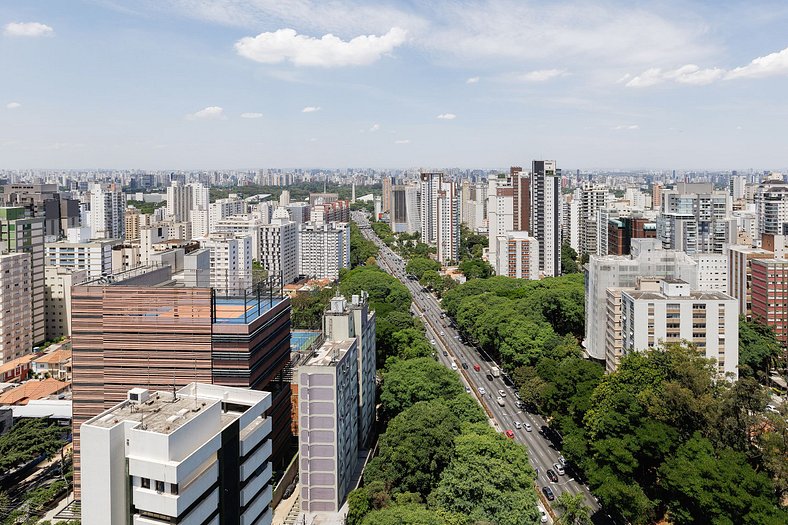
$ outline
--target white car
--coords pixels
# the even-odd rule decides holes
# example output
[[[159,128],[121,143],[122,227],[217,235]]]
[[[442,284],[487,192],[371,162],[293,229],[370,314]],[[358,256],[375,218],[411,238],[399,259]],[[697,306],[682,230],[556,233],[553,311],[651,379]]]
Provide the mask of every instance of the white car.
[[[445,335],[444,331],[440,331],[440,336],[444,336]]]
[[[507,394],[506,393],[504,390],[498,390],[498,393],[500,396],[505,398]]]
[[[514,424],[514,428],[516,429],[520,429],[522,428],[522,424],[518,421],[515,421]]]
[[[478,390],[479,394],[483,396],[486,395],[486,391],[484,387],[479,387]]]
[[[465,389],[466,393],[470,394],[471,392],[471,388],[468,386],[466,386]]]
[[[458,367],[456,363],[454,362],[452,362],[451,365],[451,369],[454,371],[458,370]]]
[[[547,523],[548,521],[548,517],[545,510],[541,505],[537,505],[540,515],[540,522],[543,523]]]
[[[553,468],[559,476],[560,475],[564,475],[565,473],[563,466],[559,463],[555,463],[554,465],[553,463]]]
[[[436,341],[433,339],[432,338],[430,342],[432,345],[436,345]]]
[[[532,432],[532,427],[528,422],[524,423],[525,430],[528,432]]]

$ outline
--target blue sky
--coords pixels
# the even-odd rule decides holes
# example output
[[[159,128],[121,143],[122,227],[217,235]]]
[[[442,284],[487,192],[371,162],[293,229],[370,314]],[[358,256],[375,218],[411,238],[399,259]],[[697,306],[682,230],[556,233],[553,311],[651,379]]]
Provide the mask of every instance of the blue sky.
[[[0,168],[93,168],[198,169],[277,167],[493,167],[527,163],[534,158],[555,158],[564,168],[748,169],[785,169],[788,163],[788,2],[531,1],[519,0],[459,1],[231,0],[4,0],[0,5]]]

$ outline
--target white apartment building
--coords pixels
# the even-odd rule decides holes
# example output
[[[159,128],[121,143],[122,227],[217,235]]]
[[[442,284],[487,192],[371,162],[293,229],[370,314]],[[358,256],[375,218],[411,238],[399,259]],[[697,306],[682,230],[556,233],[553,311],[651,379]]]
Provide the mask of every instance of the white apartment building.
[[[298,202],[290,203],[288,200],[288,204],[282,205],[287,211],[289,219],[297,224],[300,224],[309,221],[311,218],[311,205],[307,202]],[[274,209],[274,214],[277,212]],[[272,218],[273,220],[273,213]]]
[[[112,252],[112,273],[118,273],[132,269],[141,265],[141,252],[139,244],[120,244],[113,247]]]
[[[224,219],[232,216],[245,215],[247,212],[247,207],[245,201],[237,197],[232,197],[224,199],[219,199],[209,205],[209,225],[210,231],[213,231],[214,225]]]
[[[172,181],[166,190],[166,216],[178,222],[191,220],[191,211],[193,207],[193,196],[192,187],[184,185],[178,181]]]
[[[218,295],[238,295],[252,290],[252,236],[238,236],[232,233],[214,233],[205,238],[197,239],[202,247],[210,250],[211,285]]]
[[[706,291],[715,291],[723,293],[727,293],[728,289],[728,258],[727,254],[706,253],[693,254],[691,257],[697,264],[697,278],[696,289]]]
[[[443,264],[459,260],[459,235],[460,231],[459,222],[459,204],[454,182],[449,180],[444,180],[444,173],[425,173],[420,173],[420,189],[421,197],[419,213],[420,221],[421,241],[437,248],[437,260]]]
[[[33,330],[31,264],[31,255],[27,253],[0,254],[0,364],[19,358],[32,352],[34,342],[32,335]]]
[[[62,241],[45,243],[45,249],[46,265],[60,267],[71,271],[86,270],[89,278],[96,278],[112,273],[112,251],[114,246],[121,244],[119,238],[109,240],[97,240],[80,243],[73,243]]]
[[[376,312],[369,309],[369,301],[367,292],[363,291],[359,295],[352,295],[350,303],[343,297],[334,297],[324,315],[323,320],[323,331],[327,340],[339,341],[352,338],[357,338],[358,376],[359,389],[358,404],[359,420],[358,424],[359,438],[359,447],[368,446],[374,433],[375,414],[376,368]]]
[[[697,284],[697,263],[684,252],[663,249],[659,239],[632,239],[630,256],[591,256],[585,270],[585,295],[586,335],[584,343],[586,352],[591,358],[601,361],[605,360],[606,301],[608,288],[627,288],[634,287],[639,277],[660,277],[681,279],[693,285]]]
[[[766,178],[758,187],[754,197],[760,235],[767,234],[781,235],[787,233],[784,229],[788,223],[788,184],[783,183],[782,176],[773,175]]]
[[[577,252],[580,250],[580,200],[573,195],[565,195],[562,201],[563,212],[562,213],[562,242],[568,243],[571,248]],[[579,192],[576,190],[575,195]]]
[[[46,290],[45,299],[46,339],[51,340],[71,335],[71,286],[88,280],[89,276],[87,269],[75,270],[57,266],[45,266],[45,286]]]
[[[341,269],[350,267],[350,227],[348,223],[335,222],[323,223],[308,222],[300,225],[299,230],[298,248],[299,274],[318,279],[326,279],[337,280]]]
[[[242,388],[192,383],[175,392],[152,392],[143,388],[130,389],[126,400],[81,425],[81,520],[84,525],[150,525],[176,523],[190,525],[227,523],[237,525],[270,525],[272,520],[271,501],[271,419],[264,416],[271,403],[271,393]]]
[[[598,239],[598,225],[599,221],[598,210],[604,208],[608,199],[609,192],[606,186],[586,183],[580,188],[579,195],[579,224],[578,229],[580,238],[578,255],[586,254],[589,255],[608,255],[597,252],[599,248]],[[605,235],[607,231],[605,228]]]
[[[488,261],[493,268],[498,268],[498,239],[514,229],[514,191],[510,180],[503,176],[489,178],[487,213],[488,231]]]
[[[299,468],[301,491],[301,511],[313,520],[314,513],[337,513],[354,485],[353,480],[358,458],[359,442],[359,414],[358,343],[356,337],[334,341],[326,341],[309,361],[297,368],[298,387],[299,439],[300,463]]]
[[[689,283],[676,279],[662,279],[653,286],[642,287],[638,290],[622,290],[621,295],[621,320],[623,352],[643,351],[664,344],[686,341],[693,344],[710,359],[714,360],[720,374],[731,374],[734,378],[738,377],[738,308],[735,299],[723,293],[706,291],[692,291]]]
[[[254,214],[229,216],[219,221],[212,226],[213,232],[227,232],[239,235],[248,235],[252,237],[252,249],[253,259],[258,259],[260,251],[260,227],[264,224],[270,223],[270,219],[266,222]]]
[[[561,176],[554,160],[532,161],[532,173],[530,181],[530,233],[539,242],[540,270],[545,277],[558,276],[561,272]]]
[[[516,231],[510,231],[503,235],[499,236],[494,240],[497,247],[497,264],[494,268],[497,275],[526,279],[536,280],[540,278],[539,269],[539,254],[538,241],[533,237],[529,236],[528,232]]]
[[[105,187],[100,184],[92,184],[90,188],[90,223],[92,239],[124,239],[126,201],[125,196],[118,186],[112,185]]]
[[[275,211],[270,224],[261,225],[259,236],[259,252],[257,259],[265,269],[269,271],[269,276],[276,279],[281,278],[283,284],[292,283],[298,276],[298,226],[295,222],[290,220],[286,209],[280,208]]]
[[[702,253],[722,253],[724,244],[736,242],[736,221],[732,215],[732,199],[725,191],[714,191],[712,183],[677,183],[674,189],[662,190],[662,203],[661,212],[657,219],[657,236],[662,242],[665,249],[681,250],[689,254]]]

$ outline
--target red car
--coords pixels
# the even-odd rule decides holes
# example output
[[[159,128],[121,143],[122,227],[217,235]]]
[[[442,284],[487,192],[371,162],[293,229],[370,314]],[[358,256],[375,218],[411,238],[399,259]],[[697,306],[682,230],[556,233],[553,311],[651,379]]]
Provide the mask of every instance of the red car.
[[[513,439],[514,439],[514,433],[510,428],[508,431],[507,429],[505,433],[508,438]]]
[[[480,372],[480,365],[478,364],[474,364],[473,366],[474,370],[478,372],[479,370]]]

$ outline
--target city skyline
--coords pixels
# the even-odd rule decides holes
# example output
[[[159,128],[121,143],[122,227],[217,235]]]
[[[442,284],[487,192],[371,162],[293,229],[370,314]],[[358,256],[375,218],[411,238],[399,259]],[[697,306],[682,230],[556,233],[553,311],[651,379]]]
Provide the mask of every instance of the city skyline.
[[[33,3],[13,0],[0,5],[0,60],[7,76],[0,97],[0,154],[5,169],[50,168],[228,169],[267,166],[500,166],[530,158],[558,158],[564,167],[684,169],[784,169],[788,164],[781,152],[780,116],[788,113],[784,96],[788,73],[788,43],[782,35],[788,8],[781,2],[662,2],[640,5],[611,1],[588,4],[568,0],[546,6],[507,0],[419,5],[408,2],[291,2],[217,0],[141,1],[130,5],[114,0]]]

